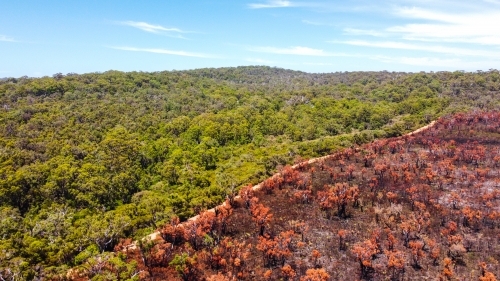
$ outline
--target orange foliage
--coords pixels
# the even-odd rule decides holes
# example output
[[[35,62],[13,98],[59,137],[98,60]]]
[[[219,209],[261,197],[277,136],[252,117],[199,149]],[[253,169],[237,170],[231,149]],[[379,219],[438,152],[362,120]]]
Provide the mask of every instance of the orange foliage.
[[[351,186],[347,183],[337,183],[325,191],[319,191],[317,197],[320,205],[322,209],[327,211],[327,217],[330,217],[331,214],[329,213],[334,206],[338,207],[337,208],[337,215],[342,218],[348,218],[347,205],[356,201],[359,195],[359,189],[357,185]]]
[[[389,202],[394,203],[396,203],[396,199],[398,198],[398,195],[392,192],[388,192],[387,191],[386,196],[389,201]]]
[[[495,281],[497,280],[495,276],[492,272],[487,271],[486,267],[487,269],[486,263],[482,262],[479,264],[481,271],[481,275],[479,278],[480,281]]]
[[[244,200],[245,207],[248,209],[249,209],[251,204],[251,200],[254,196],[254,192],[253,188],[251,184],[249,184],[241,189],[239,193],[240,197]]]
[[[300,280],[301,281],[325,281],[329,280],[330,276],[325,270],[321,268],[322,269],[309,269],[306,271],[306,275],[301,277]]]
[[[390,230],[388,227],[385,231],[386,231],[387,235],[387,240],[386,245],[387,243],[387,248],[391,251],[393,250],[396,244],[397,240],[396,238]]]
[[[373,241],[369,239],[364,241],[360,243],[355,244],[351,251],[355,256],[360,265],[361,271],[361,277],[364,278],[369,276],[373,270],[372,258],[378,251],[378,247]]]
[[[434,266],[435,265],[437,265],[437,260],[439,259],[441,252],[441,250],[439,246],[434,239],[428,239],[427,238],[426,243],[429,249],[429,256],[432,258]]]
[[[405,256],[403,252],[399,251],[385,251],[385,255],[387,256],[387,267],[390,272],[391,272],[393,281],[394,280],[398,280],[400,275],[404,272],[405,262]]]
[[[425,256],[425,252],[423,250],[424,244],[422,241],[418,240],[414,241],[410,241],[409,243],[409,246],[411,250],[411,254],[413,262],[413,265],[418,268],[420,268],[420,263],[421,259]]]
[[[265,229],[266,225],[270,222],[272,218],[272,214],[270,212],[270,208],[263,206],[265,205],[259,204],[252,204],[251,206],[251,210],[252,218],[259,228],[259,232],[260,236],[263,236],[264,234]]]
[[[276,238],[272,239],[268,237],[259,236],[259,242],[256,247],[259,251],[263,252],[264,264],[266,266],[275,266],[279,264],[284,265],[286,260],[291,254],[291,247],[292,239],[294,235],[294,231],[290,230],[291,231],[281,232]]]
[[[208,280],[206,281],[228,281],[232,280],[227,276],[224,276],[223,274],[219,272],[217,275],[212,275],[206,279]]]
[[[479,277],[479,280],[482,281],[497,281],[496,277],[493,273],[489,272],[486,272],[483,276]]]
[[[264,274],[265,281],[266,280],[271,280],[272,274],[272,270],[267,270]]]
[[[293,280],[293,279],[296,275],[296,273],[292,268],[291,266],[287,264],[281,268],[282,274],[286,281],[287,280]]]
[[[441,277],[447,278],[444,280],[451,280],[452,277],[454,273],[453,274],[452,266],[453,268],[453,263],[451,259],[449,258],[445,258],[443,261],[443,269],[441,275]]]
[[[321,254],[318,250],[314,249],[311,254],[313,261],[314,264],[317,265],[320,257],[321,257]]]
[[[347,248],[346,240],[349,233],[348,231],[344,229],[340,229],[338,232],[339,240],[339,250],[346,250]]]
[[[311,190],[299,190],[294,193],[294,201],[298,203],[305,204],[309,204],[312,197],[312,193]]]
[[[171,220],[170,224],[165,225],[164,227],[160,229],[160,233],[163,239],[166,241],[175,245],[180,244],[184,242],[185,233],[185,229],[181,224],[180,226],[180,221],[178,217],[173,217]]]

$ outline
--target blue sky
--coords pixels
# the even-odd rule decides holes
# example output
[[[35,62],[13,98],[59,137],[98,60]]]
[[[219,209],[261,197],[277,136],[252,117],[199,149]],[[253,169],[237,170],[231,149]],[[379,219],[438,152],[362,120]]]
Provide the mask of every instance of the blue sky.
[[[498,69],[500,64],[500,0],[451,1],[445,0],[381,0],[377,1],[361,0],[344,1],[298,0],[189,0],[183,1],[165,0],[161,1],[103,0],[70,1],[56,0],[0,1],[0,77],[41,76],[57,73],[71,73],[101,72],[111,69],[125,71],[154,71],[249,65],[267,65],[310,72],[363,71],[421,71],[462,70],[470,71]]]

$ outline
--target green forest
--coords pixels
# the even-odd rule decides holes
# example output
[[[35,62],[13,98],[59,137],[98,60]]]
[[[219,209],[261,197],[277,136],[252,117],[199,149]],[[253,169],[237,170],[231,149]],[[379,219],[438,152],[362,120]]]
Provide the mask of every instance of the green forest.
[[[24,77],[0,79],[0,280],[63,279],[68,269],[85,265],[97,254],[110,251],[125,237],[138,239],[161,227],[175,215],[183,220],[223,202],[226,197],[237,193],[240,187],[262,181],[286,165],[305,159],[329,154],[341,148],[363,144],[378,138],[398,136],[422,126],[443,115],[467,111],[500,109],[500,71],[411,73],[395,72],[344,72],[317,74],[267,67],[238,67],[149,73],[109,71],[102,73],[74,74],[56,74],[51,77],[35,78]],[[120,254],[109,258],[111,262],[122,268],[125,276],[135,265],[126,263]]]

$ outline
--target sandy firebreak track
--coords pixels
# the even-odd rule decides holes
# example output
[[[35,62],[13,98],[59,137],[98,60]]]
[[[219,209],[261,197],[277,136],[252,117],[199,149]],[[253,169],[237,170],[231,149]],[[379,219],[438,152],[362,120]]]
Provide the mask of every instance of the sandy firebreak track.
[[[292,169],[297,169],[298,167],[302,167],[321,161],[326,160],[334,156],[334,154],[325,156],[311,159],[291,166]],[[436,121],[432,121],[432,122],[425,126],[402,136],[410,136],[421,132],[430,128],[435,125]],[[160,238],[161,236],[159,231],[156,231],[143,238],[145,240],[151,240],[153,241]],[[133,250],[137,248],[137,241],[129,245],[125,250]],[[220,205],[206,211],[210,212],[214,212],[215,214],[215,209],[225,206],[227,202],[225,202]],[[193,216],[183,223],[196,221],[200,215]],[[252,187],[253,190],[259,190],[263,182],[260,183]],[[272,179],[280,176],[280,173],[276,173],[269,179]],[[234,197],[236,199],[240,198],[240,195]]]

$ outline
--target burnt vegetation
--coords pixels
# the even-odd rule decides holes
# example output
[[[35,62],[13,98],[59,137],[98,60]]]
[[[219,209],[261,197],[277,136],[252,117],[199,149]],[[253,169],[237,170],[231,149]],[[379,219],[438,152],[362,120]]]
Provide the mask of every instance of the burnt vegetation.
[[[281,168],[279,173],[255,187],[249,186],[242,188],[237,196],[214,209],[201,212],[197,217],[182,223],[177,219],[159,229],[159,234],[132,247],[124,241],[114,249],[138,263],[137,273],[145,280],[494,280],[500,273],[498,262],[500,258],[500,149],[496,144],[500,136],[500,112],[473,112],[466,114],[458,114],[437,120],[434,125],[420,132],[396,138],[379,140],[357,147],[350,148],[312,162],[305,162]]]

